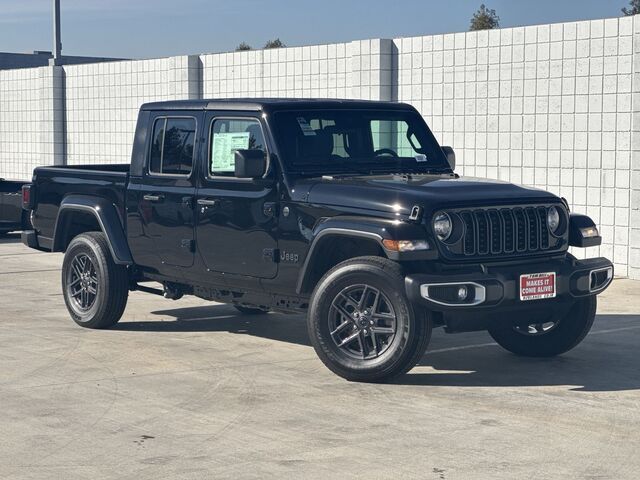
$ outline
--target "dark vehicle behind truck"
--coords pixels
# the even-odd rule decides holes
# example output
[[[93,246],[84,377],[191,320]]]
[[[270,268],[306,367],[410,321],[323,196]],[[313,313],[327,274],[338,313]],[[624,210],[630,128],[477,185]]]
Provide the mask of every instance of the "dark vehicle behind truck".
[[[22,187],[28,182],[14,181],[8,181],[0,178],[0,236],[13,231],[18,231],[31,228],[28,212],[24,211],[22,207]]]
[[[561,354],[576,346],[590,330],[596,311],[596,296],[612,282],[613,266],[606,258],[578,260],[568,253],[569,246],[584,247],[601,244],[598,231],[591,218],[571,212],[565,200],[545,191],[492,180],[459,177],[456,173],[453,149],[440,146],[418,112],[410,105],[384,102],[321,100],[251,99],[243,100],[180,101],[146,104],[140,110],[130,164],[36,168],[31,186],[25,187],[25,209],[32,212],[34,229],[23,233],[24,244],[41,250],[65,252],[61,285],[70,315],[81,327],[107,328],[121,319],[130,290],[141,290],[175,300],[186,294],[232,304],[245,314],[263,314],[268,311],[307,312],[309,335],[319,357],[335,373],[355,381],[385,381],[410,370],[425,352],[433,327],[443,326],[447,332],[487,330],[499,344],[518,355],[547,356]]]

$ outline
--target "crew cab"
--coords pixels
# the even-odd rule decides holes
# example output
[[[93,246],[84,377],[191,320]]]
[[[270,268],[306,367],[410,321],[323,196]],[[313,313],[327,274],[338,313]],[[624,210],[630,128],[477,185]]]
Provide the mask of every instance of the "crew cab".
[[[596,297],[613,279],[613,264],[605,258],[578,260],[568,252],[569,247],[586,247],[601,244],[597,227],[589,217],[571,212],[565,200],[545,191],[489,179],[463,178],[455,173],[455,155],[451,147],[441,147],[420,114],[409,104],[344,100],[238,99],[157,102],[140,107],[130,164],[39,167],[34,171],[33,182],[25,188],[25,209],[30,210],[34,229],[23,233],[24,244],[36,249],[64,253],[62,291],[71,318],[85,328],[108,328],[120,320],[132,289],[177,299],[186,294],[234,305],[243,314],[264,314],[268,311],[306,312],[310,339],[321,360],[336,374],[353,381],[387,381],[410,370],[425,352],[434,326],[450,332],[487,330],[500,345],[517,355],[552,356],[575,348],[591,328],[596,312]]]

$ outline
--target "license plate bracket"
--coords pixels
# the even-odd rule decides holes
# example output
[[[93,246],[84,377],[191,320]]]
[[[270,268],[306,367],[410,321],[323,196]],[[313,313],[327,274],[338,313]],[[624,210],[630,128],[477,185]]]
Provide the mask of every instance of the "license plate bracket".
[[[522,301],[527,301],[554,298],[556,297],[556,272],[543,272],[545,273],[522,274],[519,281],[520,299]]]

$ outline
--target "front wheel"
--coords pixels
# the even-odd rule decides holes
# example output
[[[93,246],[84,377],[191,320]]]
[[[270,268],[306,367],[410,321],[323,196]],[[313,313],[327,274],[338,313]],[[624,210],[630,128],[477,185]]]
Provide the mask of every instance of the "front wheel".
[[[380,257],[358,257],[341,263],[332,269],[320,280],[312,294],[308,317],[308,328],[311,341],[318,356],[328,368],[338,375],[350,381],[375,382],[388,381],[410,370],[425,353],[431,334],[431,322],[425,312],[415,310],[406,296],[404,289],[404,278],[401,267],[396,263]]]
[[[592,327],[596,315],[597,303],[596,295],[577,300],[565,315],[561,318],[528,325],[517,326],[509,325],[497,325],[489,328],[489,333],[498,344],[507,350],[517,355],[532,357],[550,357],[562,354],[576,347],[585,337]]]
[[[99,329],[107,328],[116,324],[123,314],[128,298],[128,276],[126,267],[115,264],[112,258],[105,235],[100,232],[89,232],[77,236],[71,242],[65,253],[62,270],[62,289],[67,308],[73,320],[79,325],[86,328]]]

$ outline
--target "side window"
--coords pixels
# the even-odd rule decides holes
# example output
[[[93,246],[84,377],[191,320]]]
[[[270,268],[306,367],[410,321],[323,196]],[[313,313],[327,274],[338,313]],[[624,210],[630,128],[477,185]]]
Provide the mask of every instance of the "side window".
[[[192,118],[158,118],[154,123],[149,168],[150,173],[170,175],[189,175],[192,169],[196,128],[196,121]]]
[[[235,151],[241,149],[258,149],[266,152],[265,142],[260,123],[255,119],[215,119],[212,124],[210,132],[210,147],[209,170],[210,175],[215,176],[233,176],[235,168]]]

